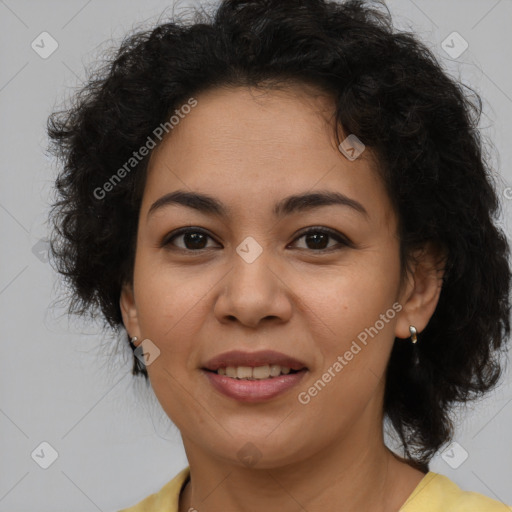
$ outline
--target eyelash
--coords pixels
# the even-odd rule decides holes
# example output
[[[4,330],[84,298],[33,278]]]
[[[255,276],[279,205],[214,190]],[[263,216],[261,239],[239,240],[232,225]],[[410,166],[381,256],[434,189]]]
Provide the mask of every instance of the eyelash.
[[[350,240],[334,230],[324,227],[312,227],[298,234],[298,235],[294,240],[294,242],[301,238],[310,234],[324,234],[336,240],[342,247],[335,246],[323,249],[316,250],[306,248],[301,250],[307,250],[316,253],[323,253],[330,252],[334,250],[338,250],[344,247],[349,247],[353,248],[354,244]],[[190,227],[185,227],[177,230],[164,237],[159,247],[168,247],[172,245],[172,241],[182,235],[193,233],[199,233],[213,239],[206,231],[200,228]],[[196,250],[177,247],[173,247],[172,250],[175,250],[187,252],[201,252],[212,248],[205,248]]]

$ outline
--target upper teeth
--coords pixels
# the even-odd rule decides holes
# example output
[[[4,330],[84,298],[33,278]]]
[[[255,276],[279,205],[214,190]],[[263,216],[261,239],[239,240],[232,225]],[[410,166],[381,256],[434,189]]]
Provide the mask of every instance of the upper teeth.
[[[291,371],[289,367],[283,367],[279,365],[265,365],[263,366],[255,367],[241,366],[235,367],[229,366],[225,368],[219,368],[216,372],[220,375],[225,375],[232,378],[245,379],[266,379],[270,377],[276,377],[282,374],[287,374]]]

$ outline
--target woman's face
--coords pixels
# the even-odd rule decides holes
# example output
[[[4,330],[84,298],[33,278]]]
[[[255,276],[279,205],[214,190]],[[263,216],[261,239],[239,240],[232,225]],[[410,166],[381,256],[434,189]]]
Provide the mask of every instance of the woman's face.
[[[226,462],[249,465],[250,457],[262,467],[272,467],[297,461],[352,440],[354,446],[380,433],[384,374],[395,336],[407,338],[410,319],[403,308],[411,289],[399,289],[399,247],[396,219],[382,183],[372,168],[368,148],[353,162],[343,155],[334,142],[331,125],[325,121],[334,108],[326,96],[313,97],[297,87],[286,91],[265,91],[235,88],[211,90],[196,97],[197,105],[181,119],[151,156],[139,220],[133,287],[124,287],[121,299],[124,322],[130,335],[147,340],[142,347],[150,353],[147,368],[153,389],[164,410],[181,431],[186,448]],[[262,359],[231,361],[221,357],[220,366],[264,367],[255,371],[264,380],[240,380],[206,371],[209,361],[232,350],[249,353],[272,350],[300,362],[301,372],[276,377],[266,377],[279,358],[264,353]],[[206,195],[222,207],[215,212],[209,201],[172,202],[161,199],[179,190],[187,194]],[[347,199],[335,202],[288,198],[322,193]],[[190,232],[172,237],[173,232],[188,225]],[[247,368],[235,370],[246,376]]]

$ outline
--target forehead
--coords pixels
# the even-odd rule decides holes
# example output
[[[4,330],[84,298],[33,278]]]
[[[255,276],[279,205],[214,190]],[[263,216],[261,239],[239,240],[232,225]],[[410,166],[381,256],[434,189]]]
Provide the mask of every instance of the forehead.
[[[205,153],[225,158],[239,154],[257,153],[262,158],[270,154],[274,159],[279,156],[276,151],[281,150],[282,158],[291,158],[290,149],[297,149],[308,147],[311,152],[323,151],[329,143],[329,131],[326,120],[327,116],[332,115],[333,106],[327,96],[314,95],[314,90],[304,90],[295,86],[285,90],[268,90],[243,87],[231,88],[219,88],[207,91],[197,97],[197,105],[171,131],[164,142],[155,152],[155,158],[161,150],[170,149],[174,154],[174,158],[185,156],[187,160],[206,158]],[[176,151],[178,146],[196,149],[192,154],[183,155],[181,151]]]
[[[153,152],[150,159],[143,205],[148,210],[150,203],[166,193],[179,189],[188,189],[213,195],[225,202],[245,208],[256,201],[261,205],[272,196],[276,203],[279,196],[329,189],[351,196],[377,210],[375,216],[388,220],[391,208],[383,184],[374,169],[373,154],[368,150],[351,162],[340,153],[334,137],[334,103],[330,97],[310,87],[304,88],[297,86],[282,90],[251,89],[245,87],[213,89],[196,96],[197,105],[179,121]]]

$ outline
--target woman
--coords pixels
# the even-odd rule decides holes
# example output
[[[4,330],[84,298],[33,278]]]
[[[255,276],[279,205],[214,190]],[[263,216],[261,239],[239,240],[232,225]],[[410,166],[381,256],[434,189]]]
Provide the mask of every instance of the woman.
[[[411,34],[394,32],[389,16],[358,1],[226,0],[213,15],[191,24],[166,23],[126,39],[110,64],[85,87],[70,110],[53,114],[48,125],[54,151],[65,163],[56,184],[59,196],[52,213],[55,229],[52,245],[54,262],[73,288],[72,313],[97,312],[115,329],[123,328],[134,353],[134,373],[148,379],[163,409],[180,430],[189,465],[161,489],[126,511],[181,511],[254,510],[510,511],[505,504],[475,492],[464,492],[445,476],[429,471],[429,459],[452,439],[451,407],[492,389],[500,378],[499,354],[510,335],[510,274],[508,241],[494,222],[498,203],[476,128],[481,104],[465,96],[460,85],[446,76],[432,54]],[[383,422],[388,419],[405,448],[402,458],[384,444]]]

